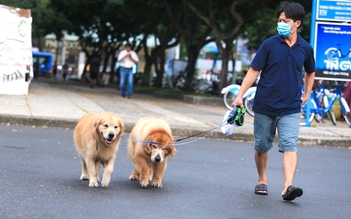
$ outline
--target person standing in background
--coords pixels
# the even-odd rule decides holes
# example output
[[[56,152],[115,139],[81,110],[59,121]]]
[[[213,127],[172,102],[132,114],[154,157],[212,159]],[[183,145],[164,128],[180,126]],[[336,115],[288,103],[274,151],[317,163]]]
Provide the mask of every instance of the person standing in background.
[[[119,63],[120,61],[120,70],[119,68],[120,76],[120,81],[119,85],[121,94],[121,96],[125,98],[125,97],[130,98],[132,93],[133,87],[133,66],[137,63],[138,63],[139,59],[136,53],[136,52],[131,49],[132,45],[128,42],[125,46],[125,50],[123,50],[119,53],[118,58]],[[125,85],[127,82],[127,88],[125,91]]]
[[[62,67],[63,74],[62,78],[63,76],[62,80],[65,81],[66,81],[68,73],[68,69],[69,67],[66,61]]]
[[[96,82],[98,77],[100,66],[100,59],[95,55],[90,61],[89,66],[90,82],[90,88],[94,88],[96,86]]]
[[[53,69],[52,70],[54,79],[56,80],[57,70],[57,63],[55,60],[53,67]]]

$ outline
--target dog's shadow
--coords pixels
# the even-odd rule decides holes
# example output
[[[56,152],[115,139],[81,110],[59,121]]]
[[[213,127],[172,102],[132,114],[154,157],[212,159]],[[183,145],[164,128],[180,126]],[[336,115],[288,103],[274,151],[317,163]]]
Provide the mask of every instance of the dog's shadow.
[[[143,192],[147,192],[160,193],[164,192],[167,189],[163,188],[156,188],[152,187],[151,183],[151,181],[147,187],[141,187],[139,180],[120,179],[117,181],[112,182],[113,185],[110,185],[118,189],[127,191],[130,190]]]
[[[65,186],[69,187],[69,189],[79,191],[97,191],[101,190],[116,191],[137,191],[141,193],[147,192],[148,193],[152,191],[152,193],[162,193],[166,191],[168,190],[165,188],[155,188],[151,186],[151,182],[147,187],[141,187],[139,180],[119,179],[112,180],[107,188],[102,188],[101,186],[96,188],[90,188],[89,185],[89,181],[87,180],[74,179],[70,179],[62,183]]]

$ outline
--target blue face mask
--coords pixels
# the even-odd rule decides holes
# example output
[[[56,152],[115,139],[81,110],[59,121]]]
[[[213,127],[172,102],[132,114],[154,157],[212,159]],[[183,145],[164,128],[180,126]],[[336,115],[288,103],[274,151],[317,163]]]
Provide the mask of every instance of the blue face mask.
[[[290,31],[292,24],[288,24],[280,22],[277,23],[277,28],[278,34],[284,37],[288,37],[292,32]]]

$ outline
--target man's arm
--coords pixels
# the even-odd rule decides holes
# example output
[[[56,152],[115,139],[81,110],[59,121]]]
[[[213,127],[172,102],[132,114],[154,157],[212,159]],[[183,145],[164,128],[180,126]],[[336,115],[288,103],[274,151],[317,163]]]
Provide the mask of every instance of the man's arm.
[[[130,59],[135,63],[137,63],[139,60],[137,55],[136,52],[132,51],[130,54]]]
[[[124,50],[122,50],[119,55],[118,57],[118,61],[121,62],[122,61],[130,55]]]
[[[304,93],[301,99],[302,101],[301,106],[305,104],[306,103],[308,99],[314,83],[315,72],[309,74],[307,73],[305,73],[304,84]]]
[[[241,85],[238,95],[234,101],[233,100],[232,106],[234,107],[238,105],[242,108],[244,107],[242,97],[249,88],[254,84],[257,79],[258,75],[259,75],[260,71],[252,67],[250,67]]]

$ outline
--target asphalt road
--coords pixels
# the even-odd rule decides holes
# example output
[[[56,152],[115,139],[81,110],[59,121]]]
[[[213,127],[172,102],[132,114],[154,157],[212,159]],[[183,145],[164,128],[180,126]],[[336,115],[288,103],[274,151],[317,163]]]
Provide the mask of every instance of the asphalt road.
[[[88,181],[80,181],[80,165],[72,140],[73,130],[35,127],[9,126],[2,124],[0,128],[0,218],[86,218],[212,218],[221,219],[240,218],[351,218],[351,202],[348,193],[351,189],[351,150],[332,147],[299,147],[299,166],[294,185],[304,188],[304,195],[292,202],[283,201],[280,195],[282,184],[281,154],[274,147],[270,154],[268,168],[269,196],[259,196],[254,194],[254,189],[257,179],[253,158],[252,144],[248,143],[214,140],[201,140],[187,144],[177,146],[178,154],[169,159],[168,168],[161,189],[151,188],[142,189],[138,182],[131,182],[128,178],[132,170],[132,165],[127,156],[125,139],[120,145],[111,182],[108,188],[88,188]]]

